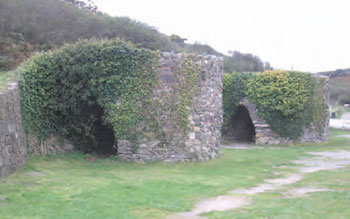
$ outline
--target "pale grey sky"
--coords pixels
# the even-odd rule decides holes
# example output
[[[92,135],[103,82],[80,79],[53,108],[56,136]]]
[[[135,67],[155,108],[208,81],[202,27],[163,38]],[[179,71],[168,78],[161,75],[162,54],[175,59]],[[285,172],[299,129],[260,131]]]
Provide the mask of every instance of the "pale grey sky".
[[[225,53],[229,50],[237,50],[241,52],[257,55],[265,61],[269,61],[275,68],[291,69],[292,64],[295,70],[316,72],[350,67],[350,0],[217,0],[213,1],[197,0],[94,0],[100,10],[114,16],[126,16],[148,24],[169,35],[173,33],[185,38],[192,42],[196,41],[210,45],[219,51]]]

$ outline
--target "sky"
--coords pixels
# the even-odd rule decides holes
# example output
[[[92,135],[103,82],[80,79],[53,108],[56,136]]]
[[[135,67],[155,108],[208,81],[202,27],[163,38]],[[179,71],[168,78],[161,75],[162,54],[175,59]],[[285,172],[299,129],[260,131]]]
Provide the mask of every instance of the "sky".
[[[350,0],[206,0],[94,0],[101,11],[113,16],[126,16],[145,23],[168,35],[175,34],[187,39],[189,43],[198,42],[209,45],[221,52],[227,54],[230,49],[259,56],[262,60],[270,62],[274,68],[315,72],[326,71],[344,68],[350,68]]]

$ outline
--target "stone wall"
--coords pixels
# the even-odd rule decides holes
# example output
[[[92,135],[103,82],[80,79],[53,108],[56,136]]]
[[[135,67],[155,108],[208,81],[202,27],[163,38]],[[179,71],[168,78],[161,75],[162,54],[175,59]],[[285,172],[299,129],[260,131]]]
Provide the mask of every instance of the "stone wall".
[[[26,148],[24,142],[24,138],[22,126],[19,91],[18,85],[14,82],[10,82],[5,90],[0,91],[0,177],[6,176],[14,172],[19,169],[25,164],[26,158]]]
[[[329,87],[329,81],[328,77],[322,76],[316,76],[317,86],[322,86],[323,95],[325,106],[326,116],[322,122],[323,126],[322,131],[321,131],[316,127],[315,122],[312,122],[310,126],[304,129],[304,134],[295,142],[320,142],[329,140],[330,133],[329,130],[329,96],[330,92]],[[262,119],[258,116],[258,109],[245,97],[240,104],[244,105],[248,110],[251,118],[254,125],[256,134],[255,138],[256,144],[286,144],[293,143],[291,139],[281,137],[272,130],[266,120]],[[288,124],[285,125],[288,126]]]
[[[171,135],[171,128],[165,133],[169,133],[167,145],[161,144],[161,139],[156,137],[152,140],[146,139],[140,139],[138,144],[134,146],[127,140],[118,140],[118,159],[132,161],[144,162],[145,161],[157,161],[161,160],[169,162],[173,162],[197,160],[202,161],[214,158],[218,155],[219,151],[221,136],[222,114],[222,87],[223,65],[223,59],[212,56],[203,56],[184,54],[166,53],[162,53],[160,59],[159,75],[161,78],[161,83],[155,90],[153,98],[159,99],[163,102],[168,100],[162,97],[162,94],[170,94],[174,91],[173,86],[180,82],[176,80],[176,74],[185,56],[200,67],[200,75],[198,83],[198,90],[193,99],[192,106],[189,106],[188,126],[188,131],[185,136],[179,132]],[[163,128],[177,126],[171,122],[176,121],[176,116],[172,115],[169,111],[162,111],[158,118],[163,117],[162,121],[168,121],[160,126]]]

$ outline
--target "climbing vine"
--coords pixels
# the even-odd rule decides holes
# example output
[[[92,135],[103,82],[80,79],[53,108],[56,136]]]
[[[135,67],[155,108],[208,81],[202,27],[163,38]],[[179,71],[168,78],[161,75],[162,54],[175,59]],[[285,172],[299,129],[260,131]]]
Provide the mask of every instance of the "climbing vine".
[[[24,64],[20,79],[21,99],[24,126],[26,130],[32,130],[42,139],[53,133],[59,134],[73,141],[74,144],[83,150],[90,151],[99,146],[99,127],[106,126],[112,128],[117,139],[123,139],[129,137],[130,133],[142,119],[142,101],[150,95],[156,85],[156,79],[157,72],[154,66],[157,54],[149,50],[137,48],[131,44],[117,39],[113,41],[82,40],[76,43],[67,45],[55,51],[37,54]]]
[[[250,74],[250,73],[233,74],[224,76],[224,91],[223,95],[224,113],[224,129],[230,124],[230,120],[236,109],[243,97],[248,97],[249,100],[252,101],[259,111],[259,116],[267,121],[271,128],[282,137],[286,137],[292,139],[297,139],[303,132],[304,128],[310,126],[311,122],[317,123],[316,126],[322,128],[323,121],[325,116],[325,105],[321,86],[316,84],[316,79],[310,74],[298,72],[291,72],[279,71],[268,71],[261,73]]]
[[[171,81],[168,83],[164,82],[162,74],[159,74],[158,81],[159,87],[156,88],[155,96],[145,105],[147,106],[143,112],[145,120],[144,130],[147,130],[143,133],[149,133],[149,138],[157,139],[164,148],[168,145],[170,145],[174,139],[182,139],[187,134],[189,126],[189,119],[190,110],[193,104],[193,100],[198,91],[198,84],[201,78],[199,78],[201,70],[199,65],[195,63],[193,58],[184,54],[176,65],[172,66]]]
[[[146,49],[137,48],[133,45],[117,39],[113,41],[84,40],[76,43],[67,45],[57,50],[36,55],[25,63],[21,68],[20,86],[21,90],[21,100],[24,126],[26,130],[36,133],[40,140],[52,134],[58,134],[72,141],[74,145],[85,151],[93,151],[100,146],[104,140],[101,136],[101,131],[108,129],[113,131],[115,139],[128,140],[136,147],[139,139],[155,137],[165,146],[169,143],[176,133],[186,133],[188,128],[188,118],[194,95],[196,94],[199,75],[199,68],[192,59],[184,55],[180,63],[172,68],[173,83],[164,84],[158,71],[160,54]]]

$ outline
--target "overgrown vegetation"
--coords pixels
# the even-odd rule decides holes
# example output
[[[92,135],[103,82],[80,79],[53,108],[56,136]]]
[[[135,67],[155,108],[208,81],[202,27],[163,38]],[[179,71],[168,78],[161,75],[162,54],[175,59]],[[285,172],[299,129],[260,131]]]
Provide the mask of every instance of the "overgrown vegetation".
[[[101,38],[104,39],[114,39],[117,37],[124,40],[133,42],[136,46],[146,48],[153,50],[168,51],[183,51],[191,53],[202,53],[225,57],[225,72],[231,73],[235,71],[240,72],[244,72],[261,71],[270,69],[270,65],[261,61],[259,57],[249,54],[245,54],[237,52],[232,53],[232,56],[227,56],[217,51],[210,46],[198,43],[192,44],[186,44],[184,39],[176,35],[168,36],[159,32],[154,28],[144,23],[139,22],[126,17],[112,17],[108,15],[97,11],[94,4],[84,4],[79,0],[0,0],[0,72],[14,68],[34,51],[45,51],[59,47],[66,43],[71,43],[81,39]]]
[[[159,58],[160,54],[150,50],[137,48],[133,45],[120,40],[108,41],[84,40],[74,44],[69,44],[55,51],[37,54],[26,62],[20,69],[21,75],[20,85],[22,110],[25,130],[35,132],[41,140],[51,134],[58,134],[72,141],[74,145],[85,151],[91,151],[96,149],[115,145],[117,139],[130,140],[136,147],[137,140],[142,138],[144,133],[153,134],[165,147],[172,139],[172,135],[180,133],[186,134],[188,123],[189,108],[198,89],[199,74],[200,70],[193,60],[184,55],[173,74],[174,83],[167,84],[168,88],[161,90],[161,95],[155,99],[153,91],[162,79],[158,72]]]
[[[302,133],[304,128],[309,126],[312,121],[315,121],[318,128],[322,130],[326,111],[326,107],[323,99],[322,90],[322,85],[320,85],[321,89],[316,85],[316,79],[309,74],[298,72],[274,71],[265,71],[267,72],[252,74],[233,74],[224,76],[224,90],[223,94],[224,116],[224,126],[223,131],[226,130],[236,109],[243,97],[247,97],[258,108],[260,117],[266,120],[273,130],[281,136],[296,140]]]
[[[89,10],[85,10],[60,0],[0,0],[0,41],[1,45],[0,54],[1,61],[3,68],[11,69],[24,59],[16,57],[22,54],[26,55],[35,50],[46,50],[61,46],[65,43],[74,42],[80,39],[100,38],[107,39],[114,39],[117,37],[134,43],[139,47],[163,51],[178,50],[177,45],[170,40],[168,36],[160,33],[155,29],[145,24],[126,17],[112,17],[101,12],[93,13]]]
[[[156,84],[156,71],[153,66],[157,56],[151,50],[139,49],[132,45],[119,40],[107,41],[84,40],[74,44],[67,45],[56,51],[38,54],[24,64],[21,74],[20,86],[21,90],[21,102],[25,129],[32,129],[41,139],[52,133],[56,133],[73,141],[76,146],[88,151],[102,146],[101,132],[112,128],[117,139],[128,139],[131,135],[135,135],[135,127],[142,119],[143,100],[152,92]]]
[[[239,72],[261,72],[267,70],[272,70],[272,67],[269,62],[264,62],[258,57],[248,53],[248,54],[241,53],[237,51],[231,51],[231,56],[225,56],[224,63],[224,70],[226,73]]]
[[[339,70],[319,73],[322,75],[328,76],[330,79],[329,86],[330,84],[330,99],[333,105],[339,105],[350,104],[350,85],[349,87],[350,81],[350,69],[337,69]]]

